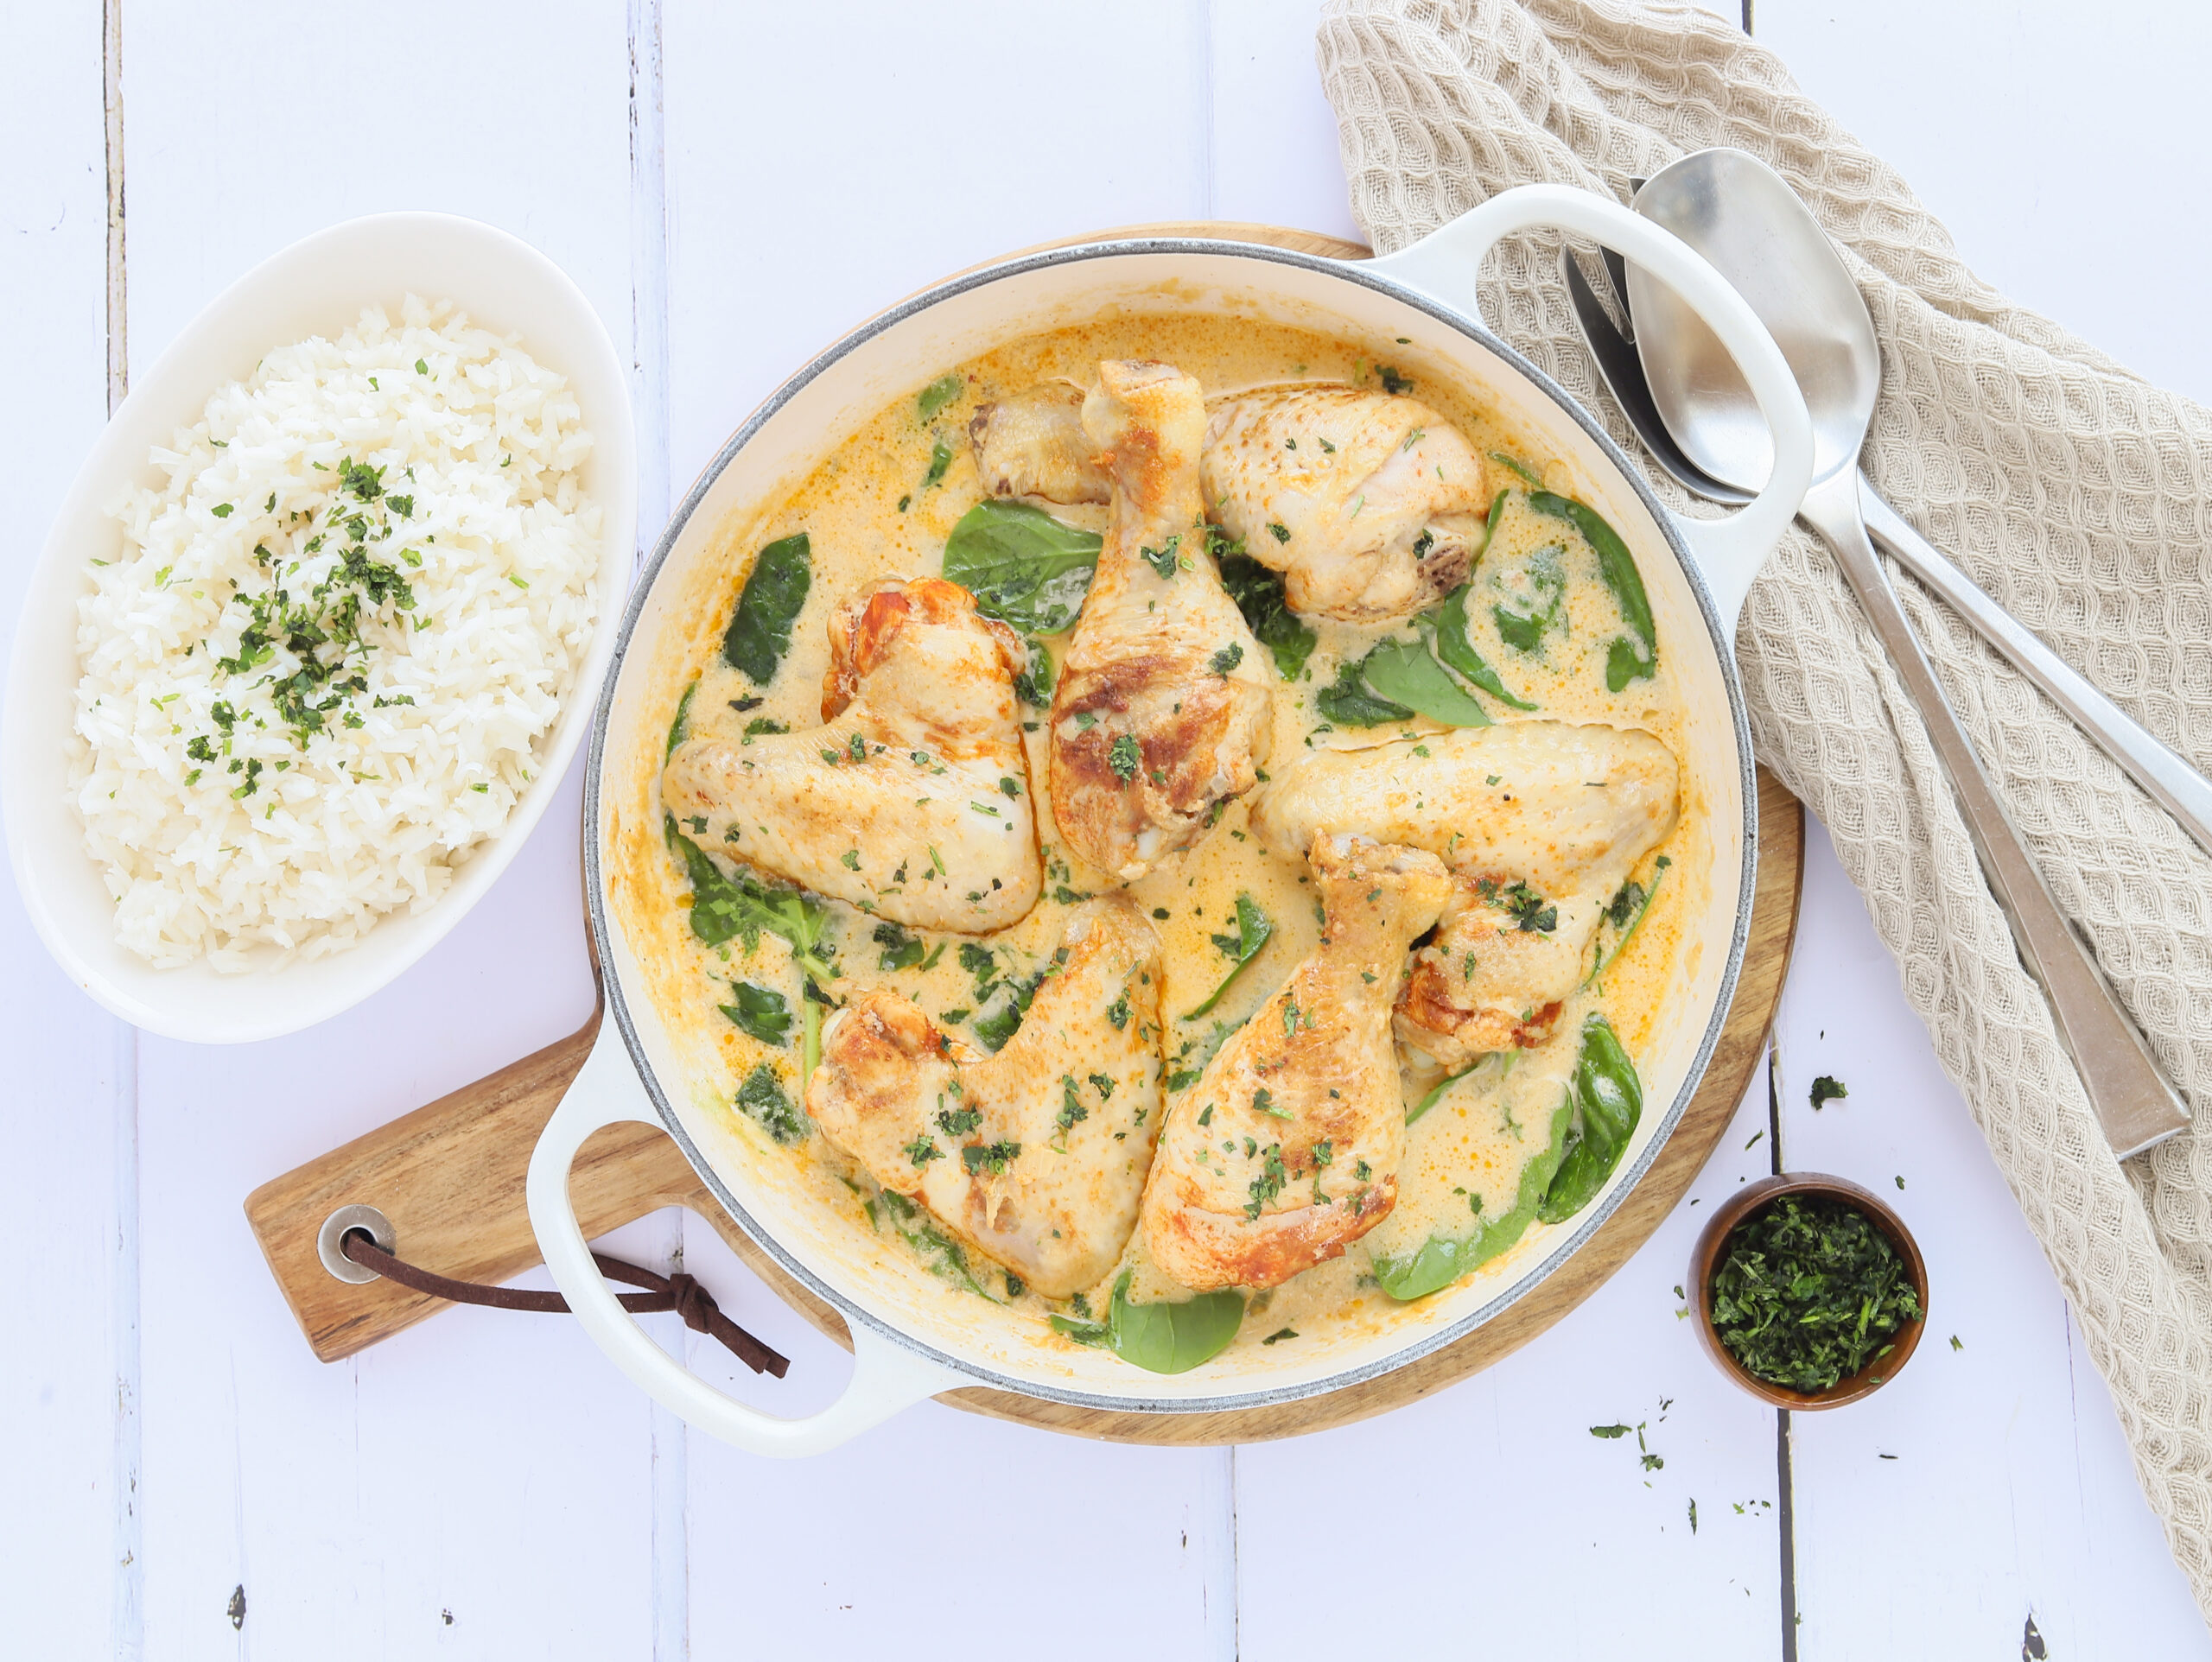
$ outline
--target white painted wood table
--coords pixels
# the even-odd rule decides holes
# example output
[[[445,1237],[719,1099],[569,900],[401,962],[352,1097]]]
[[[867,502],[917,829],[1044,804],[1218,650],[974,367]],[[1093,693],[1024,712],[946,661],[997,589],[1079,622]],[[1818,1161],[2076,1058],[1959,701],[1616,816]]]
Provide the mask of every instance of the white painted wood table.
[[[1718,1378],[1674,1311],[1699,1210],[1687,1204],[1597,1298],[1509,1361],[1417,1407],[1339,1432],[1229,1452],[1131,1449],[1058,1438],[927,1405],[812,1463],[762,1463],[684,1433],[557,1319],[456,1312],[335,1367],[313,1361],[265,1273],[238,1207],[256,1183],[576,1026],[590,1000],[577,904],[575,783],[488,899],[426,961],[365,1007],[292,1040],[224,1050],[138,1037],[73,992],[35,943],[12,886],[1,899],[0,1653],[16,1658],[836,1658],[1007,1649],[1062,1659],[1510,1655],[2011,1659],[2032,1621],[2053,1658],[2208,1658],[2212,1646],[2134,1483],[2113,1411],[2042,1259],[1823,839],[1815,834],[1801,936],[1770,1070],[1693,1194],[1707,1204],[1774,1158],[1890,1184],[1929,1253],[1936,1329],[1916,1366],[1862,1407],[1783,1423]],[[525,236],[564,265],[635,352],[644,542],[733,425],[813,349],[887,301],[995,251],[1100,226],[1177,217],[1267,220],[1354,235],[1303,0],[720,5],[698,1],[200,6],[152,0],[8,0],[0,9],[0,426],[7,485],[0,616],[10,632],[29,567],[63,488],[123,386],[225,282],[283,244],[344,216],[409,206],[471,213]],[[1947,219],[1980,271],[2164,383],[2212,396],[2196,74],[2212,44],[2206,13],[2174,4],[2107,16],[2092,34],[2058,1],[1758,0],[1756,29]],[[795,1362],[789,1381],[730,1381],[764,1405],[806,1406],[836,1392],[849,1364],[754,1283],[707,1229],[667,1214],[625,1232],[632,1255],[687,1264]],[[1660,1470],[1586,1428],[1643,1421]],[[1849,1101],[1812,1113],[1809,1080],[1843,1076]]]

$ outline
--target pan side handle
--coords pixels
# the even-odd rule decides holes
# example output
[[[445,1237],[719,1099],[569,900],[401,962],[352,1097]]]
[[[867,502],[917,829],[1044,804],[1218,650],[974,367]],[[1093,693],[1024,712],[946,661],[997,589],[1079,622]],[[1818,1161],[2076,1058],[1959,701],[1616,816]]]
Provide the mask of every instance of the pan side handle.
[[[548,1267],[573,1311],[597,1345],[633,1382],[690,1424],[751,1453],[779,1457],[807,1456],[840,1445],[914,1403],[968,1380],[950,1367],[916,1355],[864,1322],[851,1323],[855,1367],[843,1395],[818,1414],[789,1419],[751,1408],[702,1381],[666,1353],[623,1308],[595,1267],[569,1196],[569,1170],[584,1140],[601,1127],[627,1121],[659,1126],[614,1023],[602,1024],[596,1045],[536,1144],[525,1186],[530,1215]]]
[[[1627,257],[1680,295],[1716,334],[1751,385],[1759,410],[1771,431],[1776,461],[1767,483],[1748,505],[1719,519],[1695,520],[1670,513],[1675,531],[1692,552],[1713,597],[1723,627],[1732,644],[1738,614],[1753,579],[1804,499],[1815,462],[1812,427],[1802,396],[1783,354],[1747,302],[1709,263],[1671,232],[1595,193],[1559,185],[1529,185],[1507,190],[1396,253],[1373,260],[1364,269],[1389,276],[1482,322],[1473,299],[1477,272],[1490,251],[1506,236],[1547,227],[1587,237]]]

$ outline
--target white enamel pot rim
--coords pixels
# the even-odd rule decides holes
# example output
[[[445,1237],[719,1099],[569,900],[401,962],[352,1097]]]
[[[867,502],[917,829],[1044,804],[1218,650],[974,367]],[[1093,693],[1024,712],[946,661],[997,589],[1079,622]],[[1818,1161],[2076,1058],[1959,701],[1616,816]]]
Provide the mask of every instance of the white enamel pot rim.
[[[588,904],[612,1020],[536,1147],[526,1187],[533,1225],[554,1278],[591,1336],[636,1383],[695,1426],[754,1453],[799,1456],[834,1447],[916,1401],[949,1389],[980,1386],[1103,1411],[1187,1413],[1255,1409],[1345,1388],[1408,1364],[1486,1323],[1560,1266],[1588,1240],[1643,1174],[1687,1107],[1720,1035],[1746,944],[1756,878],[1756,790],[1747,719],[1732,658],[1733,621],[1753,575],[1802,501],[1813,466],[1810,420],[1784,359],[1748,308],[1710,267],[1670,234],[1597,195],[1539,185],[1503,193],[1395,256],[1351,263],[1272,247],[1199,238],[1132,238],[1054,250],[982,268],[918,295],[855,331],[798,371],[734,435],[677,509],[634,590],[592,731],[587,764],[585,851]],[[725,470],[781,410],[842,360],[937,305],[1029,273],[1135,257],[1161,259],[1164,280],[1183,256],[1292,267],[1375,291],[1420,312],[1483,349],[1496,373],[1516,374],[1571,419],[1664,534],[1694,593],[1706,638],[1686,644],[1709,657],[1726,692],[1742,824],[1726,959],[1688,1071],[1647,1139],[1539,1266],[1476,1310],[1338,1373],[1210,1395],[1144,1394],[1147,1375],[1127,1367],[1128,1390],[1081,1389],[951,1354],[950,1341],[893,1323],[849,1295],[757,1217],[697,1145],[658,1075],[622,981],[607,898],[605,770],[622,664],[658,580]],[[1486,330],[1471,300],[1480,260],[1502,237],[1540,227],[1561,229],[1612,246],[1681,294],[1714,329],[1751,383],[1775,440],[1775,473],[1759,498],[1726,520],[1687,521],[1670,514],[1604,430],[1554,383]],[[568,1196],[569,1167],[593,1132],[624,1120],[659,1125],[677,1141],[710,1191],[782,1269],[843,1316],[855,1344],[855,1373],[842,1396],[818,1414],[786,1419],[746,1405],[690,1373],[623,1310],[594,1266]]]

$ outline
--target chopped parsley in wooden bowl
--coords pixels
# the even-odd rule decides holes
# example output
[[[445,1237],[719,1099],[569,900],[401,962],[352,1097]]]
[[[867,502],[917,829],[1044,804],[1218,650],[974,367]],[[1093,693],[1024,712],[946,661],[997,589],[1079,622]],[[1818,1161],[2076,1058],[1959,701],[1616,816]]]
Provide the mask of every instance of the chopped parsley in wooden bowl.
[[[1929,1300],[1926,1270],[1916,1245],[1897,1216],[1873,1193],[1845,1179],[1817,1174],[1791,1174],[1748,1184],[1715,1213],[1699,1240],[1691,1266],[1700,1337],[1722,1371],[1761,1399],[1783,1407],[1827,1408],[1860,1399],[1895,1376],[1917,1347]]]

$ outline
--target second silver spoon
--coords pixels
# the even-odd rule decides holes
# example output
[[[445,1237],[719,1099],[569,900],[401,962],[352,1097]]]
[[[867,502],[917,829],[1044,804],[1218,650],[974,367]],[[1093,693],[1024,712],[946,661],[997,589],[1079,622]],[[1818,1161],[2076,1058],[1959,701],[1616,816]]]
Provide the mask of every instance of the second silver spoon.
[[[1815,422],[1815,480],[1799,512],[1829,545],[1921,719],[1948,776],[1993,897],[2010,920],[2023,965],[2044,992],[2055,1024],[2114,1152],[2126,1158],[2187,1126],[2189,1113],[2054,898],[1944,694],[1869,540],[1860,503],[1859,459],[1878,393],[1881,365],[1872,318],[1848,271],[1808,210],[1778,175],[1745,152],[1717,149],[1684,157],[1656,174],[1637,194],[1636,208],[1683,238],[1744,294],[1790,363]],[[1661,420],[1688,459],[1715,478],[1740,488],[1758,485],[1772,468],[1768,437],[1732,359],[1694,315],[1647,274],[1631,266],[1628,278],[1642,361]]]

